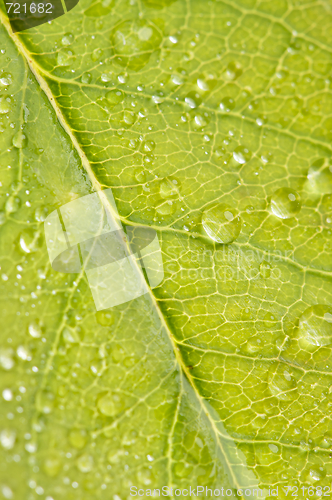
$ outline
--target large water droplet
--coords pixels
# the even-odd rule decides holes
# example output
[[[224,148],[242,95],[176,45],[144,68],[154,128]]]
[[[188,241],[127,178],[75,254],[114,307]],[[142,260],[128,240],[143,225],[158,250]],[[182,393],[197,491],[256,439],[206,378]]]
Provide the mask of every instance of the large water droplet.
[[[271,209],[274,215],[280,218],[285,219],[291,218],[298,214],[301,208],[301,198],[297,192],[289,188],[280,188],[272,195],[271,202]]]
[[[332,344],[332,307],[319,304],[307,308],[299,319],[298,340],[301,347],[309,350],[313,350],[318,347],[324,346],[328,346]]]
[[[112,107],[118,104],[124,100],[124,95],[122,91],[120,90],[112,90],[108,92],[105,97],[107,100],[109,104],[111,104]]]
[[[116,61],[120,64],[134,70],[138,70],[147,64],[151,55],[159,46],[162,39],[160,34],[154,26],[153,24],[145,20],[135,20],[131,21],[124,21],[115,28],[111,36],[111,41],[113,45],[113,49],[116,56]]]
[[[233,208],[225,204],[220,204],[210,208],[203,213],[202,218],[202,224],[205,231],[211,239],[219,243],[227,244],[232,242],[239,236],[241,228],[241,221],[236,210]]]

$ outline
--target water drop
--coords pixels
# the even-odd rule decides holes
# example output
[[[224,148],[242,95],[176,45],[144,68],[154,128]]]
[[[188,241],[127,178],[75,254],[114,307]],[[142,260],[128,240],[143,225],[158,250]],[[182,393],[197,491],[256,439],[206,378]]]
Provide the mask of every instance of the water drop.
[[[320,159],[313,163],[313,164],[310,168],[307,175],[310,187],[313,191],[322,194],[332,194],[332,165],[326,166],[325,163],[325,159]]]
[[[98,323],[102,326],[111,326],[114,322],[114,315],[109,311],[98,311],[96,314],[96,319]]]
[[[233,158],[235,161],[237,163],[242,165],[249,161],[251,157],[251,153],[250,150],[243,146],[238,146],[233,152]]]
[[[273,396],[276,396],[279,400],[286,401],[294,400],[296,397],[296,390],[297,384],[295,379],[290,369],[286,364],[280,363],[274,363],[271,367],[268,376],[268,386],[270,391]]]
[[[241,221],[235,209],[225,204],[219,204],[204,211],[202,218],[202,224],[205,231],[210,238],[218,243],[222,243],[227,244],[232,242],[239,236],[241,228]]]
[[[84,73],[81,77],[81,81],[83,84],[87,84],[91,83],[92,77],[93,76],[89,73]]]
[[[63,46],[68,46],[72,44],[74,40],[74,37],[72,33],[67,33],[62,37],[61,42]]]
[[[291,218],[298,214],[301,208],[301,199],[298,193],[293,190],[289,188],[280,188],[272,195],[271,202],[271,209],[274,215],[280,218],[285,219]]]
[[[237,62],[230,62],[227,66],[225,70],[222,75],[225,80],[232,81],[236,80],[242,73],[242,66]]]
[[[145,20],[134,20],[132,21],[125,21],[119,24],[113,31],[111,36],[111,40],[116,58],[116,61],[121,65],[129,68],[133,70],[138,70],[147,64],[153,52],[159,48],[162,39],[161,36],[152,23]]]
[[[66,67],[72,65],[76,58],[76,57],[73,50],[68,48],[64,48],[59,51],[57,55],[57,65],[61,66],[62,67]]]
[[[12,143],[14,147],[20,149],[27,146],[27,139],[23,132],[22,131],[18,131],[14,136],[12,140]]]
[[[94,461],[92,456],[87,454],[84,454],[78,458],[76,464],[77,464],[77,468],[83,473],[87,473],[91,471],[92,470],[94,465]]]
[[[43,460],[43,469],[46,475],[50,477],[55,477],[59,474],[61,467],[61,461],[60,457],[56,454],[54,452],[54,454],[47,457]]]
[[[0,114],[7,114],[10,110],[10,105],[7,100],[2,97],[0,97]]]
[[[151,484],[153,479],[153,475],[151,470],[148,468],[144,468],[137,472],[137,478],[140,483],[147,486]]]
[[[107,415],[105,416],[113,417],[125,409],[125,402],[120,393],[111,392],[101,398],[98,402],[98,408],[102,414]]]
[[[21,250],[25,253],[33,253],[37,251],[41,248],[42,242],[41,235],[38,231],[34,231],[30,229],[27,229],[22,232],[19,238],[19,243]]]
[[[234,109],[235,105],[235,102],[233,98],[229,97],[225,97],[221,100],[220,105],[220,109],[224,112],[228,112]]]
[[[328,346],[332,344],[332,307],[320,304],[309,307],[306,309],[299,319],[298,338],[299,343],[302,348],[310,350],[323,346]]]
[[[75,448],[80,449],[84,448],[85,445],[87,441],[87,438],[86,431],[81,429],[73,429],[69,434],[69,443]]]
[[[146,182],[146,175],[144,170],[140,168],[136,169],[134,174],[137,181],[137,182],[142,183]]]
[[[44,222],[46,219],[48,215],[49,211],[47,207],[42,205],[35,210],[35,219],[39,222]]]
[[[122,119],[123,125],[127,128],[128,128],[134,124],[137,118],[136,114],[133,111],[129,110],[124,110],[122,114]]]
[[[155,147],[155,142],[152,140],[147,140],[142,143],[142,150],[147,153],[154,151]]]
[[[21,201],[19,197],[15,196],[10,196],[12,197],[9,197],[6,203],[5,208],[8,213],[13,213],[17,211],[20,207],[21,205]]]
[[[114,106],[118,104],[124,100],[124,95],[122,91],[120,90],[112,90],[108,92],[105,97],[110,104]]]
[[[265,279],[270,277],[271,271],[271,266],[268,262],[264,261],[262,261],[262,263],[260,265],[260,273],[261,277]]]
[[[38,320],[31,322],[28,327],[28,331],[30,335],[34,338],[40,338],[42,335],[42,327],[40,322]]]
[[[178,180],[166,177],[166,178],[161,181],[159,190],[160,196],[164,199],[171,199],[178,198],[179,194],[180,184]]]
[[[0,366],[7,371],[8,370],[9,370],[13,367],[15,363],[13,357],[14,353],[12,349],[8,348],[4,348],[0,349]]]
[[[192,471],[192,467],[188,465],[190,464],[179,462],[174,466],[174,474],[179,478],[184,478],[188,476]]]
[[[13,448],[15,444],[16,438],[16,433],[12,430],[6,429],[0,432],[0,442],[3,448],[7,450],[9,450]]]
[[[2,396],[5,401],[12,401],[13,397],[13,394],[11,390],[9,389],[4,389],[2,393]]]

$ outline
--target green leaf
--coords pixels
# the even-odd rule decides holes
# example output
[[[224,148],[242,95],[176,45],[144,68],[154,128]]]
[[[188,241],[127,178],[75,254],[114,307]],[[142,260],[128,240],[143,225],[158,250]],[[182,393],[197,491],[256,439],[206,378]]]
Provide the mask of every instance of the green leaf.
[[[13,35],[3,9],[0,35],[1,251],[1,278],[2,325],[0,349],[1,383],[0,445],[1,449],[0,492],[5,499],[98,499],[123,500],[131,498],[130,489],[206,487],[249,498],[240,488],[262,488],[265,497],[288,498],[291,494],[286,487],[294,486],[299,498],[330,491],[332,476],[331,384],[332,380],[332,178],[331,9],[328,1],[280,0],[275,2],[250,0],[223,1],[183,0],[102,1],[82,0],[71,12],[46,25]],[[60,273],[51,268],[44,235],[44,220],[55,210],[72,201],[111,187],[122,224],[128,227],[150,227],[156,230],[163,257],[164,281],[143,296],[98,312],[84,270],[75,274]],[[212,497],[204,490],[203,499]]]

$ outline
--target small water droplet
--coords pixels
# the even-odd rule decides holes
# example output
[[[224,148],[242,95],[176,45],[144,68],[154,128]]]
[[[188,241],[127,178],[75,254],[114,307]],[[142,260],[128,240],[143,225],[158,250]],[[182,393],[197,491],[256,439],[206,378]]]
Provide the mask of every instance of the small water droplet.
[[[147,140],[142,143],[142,150],[147,153],[154,151],[155,147],[155,142],[152,140]]]
[[[96,319],[98,323],[102,326],[111,326],[114,322],[114,315],[109,311],[98,311],[96,314]]]
[[[42,244],[41,235],[38,231],[35,231],[28,229],[22,232],[19,238],[19,243],[21,250],[25,253],[33,253],[39,250],[40,249]]]
[[[239,236],[241,228],[241,221],[236,210],[233,208],[225,204],[219,204],[204,211],[202,217],[202,224],[205,231],[210,238],[218,243],[228,244],[234,241]]]
[[[69,443],[75,448],[80,449],[84,448],[85,445],[87,441],[87,435],[85,430],[81,429],[74,429],[70,431],[69,436]]]
[[[233,98],[229,97],[225,97],[221,100],[220,105],[220,109],[224,112],[229,112],[235,108],[235,102]]]
[[[89,472],[93,469],[94,463],[93,457],[91,455],[85,454],[83,455],[82,455],[78,458],[76,463],[78,468],[80,472],[84,473],[88,473]]]
[[[42,335],[42,328],[41,324],[39,320],[35,320],[29,324],[28,329],[29,334],[34,338],[40,338]]]
[[[146,176],[145,171],[141,168],[139,168],[135,170],[135,179],[138,181],[136,182],[142,183],[146,182]]]
[[[20,130],[14,136],[12,140],[12,143],[14,147],[20,149],[26,147],[27,143],[27,139],[24,133]]]
[[[74,35],[71,33],[67,33],[62,37],[61,42],[63,46],[68,46],[72,44],[74,40]]]
[[[121,394],[122,393],[110,392],[101,398],[98,402],[98,408],[102,414],[107,415],[105,416],[113,417],[125,409],[125,402]]]
[[[298,193],[293,190],[289,188],[280,188],[272,195],[271,202],[271,209],[274,215],[280,218],[285,219],[291,218],[298,214],[301,208],[301,199]]]
[[[59,473],[61,469],[61,460],[59,456],[55,453],[53,453],[53,454],[46,457],[43,461],[43,470],[48,477],[56,477]]]
[[[5,208],[8,213],[14,213],[19,209],[21,205],[21,201],[19,197],[15,196],[10,196],[12,197],[9,197],[6,203]]]
[[[47,207],[42,205],[35,210],[35,219],[39,222],[44,222],[46,219],[48,215],[49,211]]]
[[[4,430],[0,432],[0,441],[1,445],[4,449],[9,450],[13,449],[15,444],[16,438],[16,434],[13,430],[7,429]]]
[[[63,48],[58,52],[57,57],[57,65],[63,67],[67,67],[73,64],[76,59],[76,58],[75,54],[73,50],[68,48]]]
[[[308,172],[307,176],[309,183],[311,189],[315,192],[321,194],[332,194],[332,165],[326,166],[326,162],[324,158],[322,158],[313,163]]]
[[[12,349],[8,348],[3,348],[1,349],[0,350],[0,366],[7,371],[11,369],[15,364],[13,357],[14,356],[14,352]]]
[[[270,277],[271,271],[271,266],[268,262],[264,261],[262,261],[260,265],[260,273],[261,277],[265,279]]]
[[[83,84],[87,84],[91,83],[92,79],[92,75],[89,73],[84,73],[81,77],[81,81]]]
[[[297,384],[295,379],[292,373],[290,368],[285,364],[281,363],[274,363],[271,367],[268,374],[268,386],[270,391],[272,395],[277,397],[279,400],[286,401],[294,400],[297,396],[297,389],[296,391]]]
[[[10,109],[10,104],[7,100],[2,97],[0,97],[0,114],[5,114],[9,113]]]
[[[312,350],[318,347],[324,346],[328,346],[332,344],[332,307],[320,304],[309,307],[306,309],[299,319],[298,340],[301,347],[308,350]]]

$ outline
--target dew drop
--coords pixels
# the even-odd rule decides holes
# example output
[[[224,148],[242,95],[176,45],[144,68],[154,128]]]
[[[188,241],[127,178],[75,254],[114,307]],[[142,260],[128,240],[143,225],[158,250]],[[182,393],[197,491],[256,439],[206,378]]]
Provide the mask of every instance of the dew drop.
[[[137,472],[137,478],[140,483],[146,486],[150,485],[152,482],[154,478],[151,470],[147,468],[144,468]]]
[[[328,346],[332,344],[332,307],[320,304],[309,307],[306,309],[299,319],[298,340],[301,347],[308,350],[312,350],[318,347],[324,346]]]
[[[39,232],[28,229],[22,232],[19,238],[19,243],[21,250],[25,253],[33,253],[39,250],[41,247],[42,242],[40,233]]]
[[[7,371],[11,369],[15,364],[13,357],[14,353],[12,349],[8,348],[4,348],[0,349],[0,366]]]
[[[134,70],[138,70],[145,66],[149,60],[152,53],[159,48],[162,39],[161,36],[154,26],[154,25],[145,20],[135,20],[131,21],[125,21],[119,24],[113,31],[111,35],[111,41],[112,43],[116,61],[121,65]]]
[[[251,152],[246,147],[242,146],[238,146],[233,152],[233,158],[235,161],[236,162],[241,165],[246,163],[247,162],[251,159]]]
[[[1,445],[4,449],[9,450],[13,449],[15,444],[16,438],[16,433],[12,430],[6,429],[0,432],[0,441]]]
[[[71,65],[75,62],[76,57],[73,50],[68,48],[64,48],[59,51],[57,55],[57,65],[62,67],[66,67]]]
[[[80,472],[84,473],[88,473],[89,472],[93,469],[94,463],[93,457],[91,455],[85,454],[83,455],[82,455],[78,458],[76,463],[78,468]]]
[[[230,62],[227,66],[225,70],[222,75],[224,79],[229,81],[233,81],[240,77],[242,73],[242,69],[241,65],[237,62]]]
[[[210,238],[218,243],[228,244],[234,241],[239,236],[241,228],[241,221],[235,209],[225,204],[220,204],[210,208],[210,209],[204,211],[202,217],[202,224],[205,231]]]
[[[98,408],[102,414],[107,415],[105,416],[113,417],[125,409],[125,402],[122,397],[120,393],[111,392],[101,398],[98,402]]]
[[[280,188],[272,195],[271,202],[271,209],[274,215],[282,219],[286,219],[291,218],[298,214],[301,208],[301,199],[298,193],[293,190],[289,188]]]
[[[114,315],[109,311],[98,311],[96,314],[96,319],[98,323],[102,326],[111,326],[114,322]]]
[[[224,112],[229,112],[235,108],[235,102],[233,98],[229,97],[225,97],[221,100],[220,105],[220,109]]]
[[[260,273],[261,277],[265,279],[270,277],[271,271],[271,266],[268,262],[264,261],[262,261],[260,265]]]
[[[151,153],[155,148],[155,142],[152,140],[146,140],[148,141],[144,141],[142,145],[142,150],[147,153]]]
[[[35,219],[39,222],[44,222],[46,219],[48,215],[49,211],[47,207],[42,205],[35,210]]]
[[[40,338],[42,335],[42,327],[38,319],[35,321],[31,322],[28,327],[28,333],[34,338]]]
[[[159,191],[161,198],[166,199],[174,199],[179,197],[179,193],[180,185],[179,180],[168,178],[167,177],[161,181]]]
[[[321,194],[332,194],[332,165],[325,166],[325,159],[319,159],[311,166],[308,172],[307,176],[311,189],[315,192]]]
[[[272,365],[268,374],[268,386],[270,391],[272,395],[277,397],[279,400],[286,401],[294,400],[296,397],[296,388],[297,386],[296,381],[287,365],[282,363],[276,363]]]
[[[140,168],[139,168],[137,169],[136,169],[134,174],[137,181],[137,182],[141,183],[145,183],[146,181],[146,175],[144,170]]]
[[[12,140],[12,143],[14,147],[20,149],[26,147],[27,143],[27,139],[26,137],[22,131],[18,131],[14,136]]]
[[[108,92],[105,97],[110,104],[114,106],[118,104],[124,100],[124,95],[122,91],[120,90],[112,90]]]
[[[74,448],[78,449],[82,449],[86,445],[87,439],[86,431],[81,429],[73,429],[69,434],[69,442]]]
[[[5,207],[6,211],[9,213],[14,213],[20,208],[21,204],[21,202],[20,198],[15,196],[11,196],[7,201]]]
[[[55,477],[59,474],[61,467],[61,460],[60,458],[57,454],[53,453],[55,454],[49,456],[44,459],[43,464],[43,469],[45,473],[48,477]]]
[[[68,46],[72,44],[74,40],[74,35],[71,33],[67,33],[62,37],[61,42],[63,46]]]
[[[6,114],[11,110],[10,105],[7,100],[6,100],[2,97],[0,97],[0,114]]]
[[[81,83],[86,84],[87,84],[91,83],[92,77],[93,76],[89,73],[84,73],[81,77]]]

